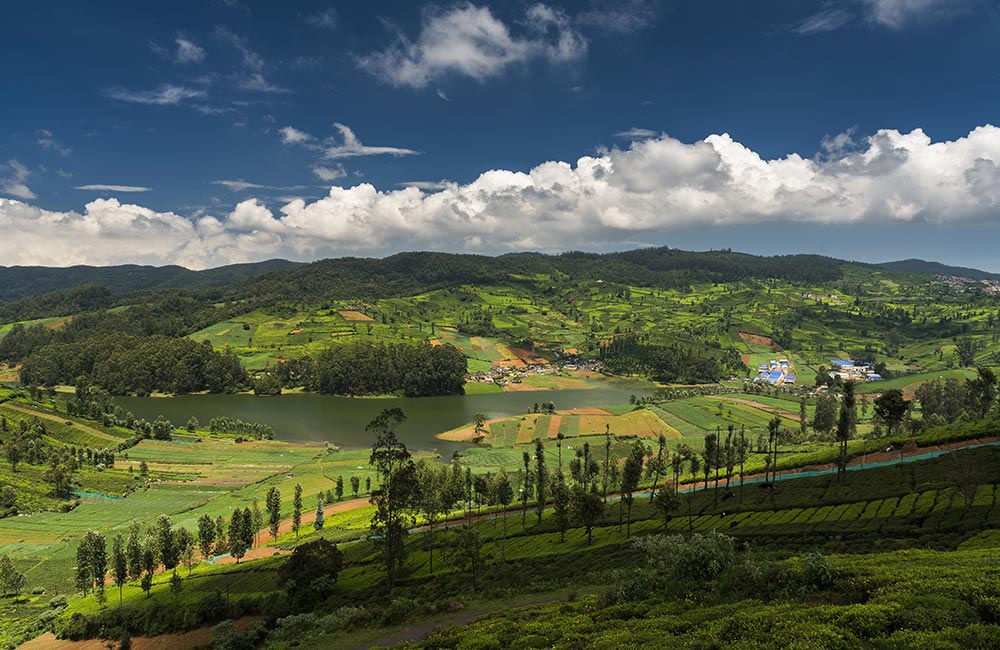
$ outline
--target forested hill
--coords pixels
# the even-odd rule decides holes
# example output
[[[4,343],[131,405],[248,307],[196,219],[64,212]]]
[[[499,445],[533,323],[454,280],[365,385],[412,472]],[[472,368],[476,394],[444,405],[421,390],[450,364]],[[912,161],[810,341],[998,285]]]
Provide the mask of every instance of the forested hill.
[[[972,268],[951,266],[936,262],[917,259],[907,259],[898,261],[882,263],[874,266],[897,272],[916,273],[963,277],[978,280],[1000,280],[1000,274],[988,272]]]
[[[345,258],[329,259],[267,274],[243,286],[240,291],[248,296],[271,295],[329,298],[404,296],[461,284],[479,284],[545,275],[566,277],[575,280],[601,280],[633,285],[678,288],[697,282],[776,278],[796,282],[818,283],[841,279],[843,261],[815,255],[796,255],[765,257],[727,251],[692,252],[662,247],[602,254],[578,252],[549,255],[537,253],[518,253],[495,256],[424,252],[401,253],[385,258]]]
[[[150,290],[180,288],[199,289],[223,287],[242,282],[267,273],[296,266],[297,263],[284,260],[269,260],[264,262],[230,265],[196,272],[180,266],[156,267],[152,266],[126,265],[103,267],[85,266],[61,267],[0,267],[0,304],[57,291],[65,291],[86,285],[93,285],[107,288],[114,294],[121,294],[139,290]]]

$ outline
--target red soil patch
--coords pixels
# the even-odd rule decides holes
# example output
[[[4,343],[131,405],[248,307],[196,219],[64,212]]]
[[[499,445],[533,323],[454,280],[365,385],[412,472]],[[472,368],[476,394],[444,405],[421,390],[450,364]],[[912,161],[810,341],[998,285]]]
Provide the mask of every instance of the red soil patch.
[[[505,359],[494,362],[494,365],[501,367],[521,369],[525,369],[526,365],[521,359]]]
[[[434,347],[443,345],[440,339],[431,339],[429,342],[430,345]]]
[[[740,338],[745,341],[760,346],[766,346],[776,350],[781,350],[782,348],[778,345],[769,337],[749,333],[741,331],[739,333]]]
[[[75,319],[75,316],[69,316],[45,326],[50,329],[56,329],[70,322]]]
[[[374,319],[360,312],[356,311],[342,310],[338,312],[345,320],[352,321],[363,321],[370,322],[374,320]]]
[[[749,364],[751,355],[749,354],[741,354],[741,360],[744,365],[748,365]]]
[[[558,435],[561,425],[561,421],[562,417],[558,415],[553,415],[549,422],[547,434],[546,438],[552,439],[556,439]]]
[[[294,335],[301,334],[301,329],[294,329],[290,331],[290,335]]]
[[[522,349],[514,347],[508,347],[509,351],[513,354],[520,360],[526,364],[531,365],[544,365],[546,361],[538,357],[532,352]]]

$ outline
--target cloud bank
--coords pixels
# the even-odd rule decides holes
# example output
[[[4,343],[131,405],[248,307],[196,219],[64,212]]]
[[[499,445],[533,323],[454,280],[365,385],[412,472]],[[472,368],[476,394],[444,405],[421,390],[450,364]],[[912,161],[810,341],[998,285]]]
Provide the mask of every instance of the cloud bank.
[[[935,142],[919,128],[908,133],[884,129],[865,139],[834,137],[821,155],[809,159],[795,153],[769,161],[724,133],[691,144],[663,135],[568,162],[545,162],[526,172],[490,170],[467,184],[422,185],[382,191],[367,183],[348,188],[334,187],[319,201],[292,200],[275,209],[252,197],[241,202],[228,214],[191,219],[105,198],[86,204],[82,212],[50,212],[18,200],[0,199],[0,257],[7,264],[47,264],[178,263],[195,268],[287,255],[304,258],[343,254],[379,254],[401,250],[430,249],[493,252],[527,249],[558,250],[605,247],[687,227],[772,222],[851,223],[946,223],[1000,221],[1000,129],[987,124],[954,141]]]

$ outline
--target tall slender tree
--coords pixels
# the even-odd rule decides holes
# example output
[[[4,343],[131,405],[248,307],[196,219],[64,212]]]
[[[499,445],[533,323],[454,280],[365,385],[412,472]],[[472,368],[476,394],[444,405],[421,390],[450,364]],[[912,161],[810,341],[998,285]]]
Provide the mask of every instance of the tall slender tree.
[[[665,463],[663,456],[667,441],[666,436],[661,432],[658,437],[658,448],[657,455],[654,461],[654,470],[653,487],[659,485],[659,479]],[[656,492],[655,489],[650,491],[650,503],[652,503]]]
[[[212,555],[216,538],[216,525],[211,516],[207,514],[203,514],[198,520],[198,537],[199,545],[203,558],[207,561]]]
[[[501,469],[499,476],[497,487],[497,498],[498,502],[503,508],[503,535],[501,547],[501,560],[505,562],[505,547],[507,535],[507,517],[506,515],[507,509],[513,499],[513,487],[505,470]]]
[[[572,497],[563,475],[560,470],[556,476],[553,487],[554,513],[554,517],[561,536],[560,543],[565,542],[565,533],[570,524],[569,517]]]
[[[838,479],[842,481],[846,480],[848,453],[848,442],[854,435],[856,428],[856,412],[855,383],[850,380],[844,383],[843,392],[836,432],[839,448],[838,462],[837,466],[838,472]]]
[[[535,447],[536,481],[536,492],[537,506],[536,510],[537,518],[537,524],[540,525],[546,502],[546,485],[547,473],[545,459],[545,451],[544,446],[541,440],[537,438]]]
[[[299,536],[299,530],[301,525],[303,501],[302,500],[302,495],[303,491],[301,485],[297,483],[294,488],[293,507],[292,527],[297,539]]]
[[[607,493],[609,476],[612,440],[612,435],[610,431],[610,425],[606,423],[605,444],[605,455],[603,471],[602,498],[604,503],[607,504]]]
[[[622,491],[621,501],[627,513],[626,532],[626,537],[630,537],[631,513],[634,497],[634,492],[637,488],[641,478],[646,451],[645,445],[637,439],[633,444],[629,455],[626,459],[622,474],[621,493]],[[621,529],[621,515],[618,528]]]
[[[388,584],[391,589],[405,559],[404,541],[407,531],[407,522],[413,519],[412,513],[420,498],[420,486],[411,454],[403,443],[398,440],[395,430],[406,418],[399,408],[385,410],[367,426],[366,431],[375,436],[369,463],[375,469],[380,485],[371,495],[370,501],[376,508],[371,523],[371,530],[381,551],[386,570]]]
[[[111,571],[115,584],[119,589],[120,607],[123,601],[123,587],[128,580],[128,562],[125,550],[125,545],[121,535],[115,535],[112,546],[112,554]]]
[[[276,487],[272,486],[267,492],[265,500],[265,505],[268,515],[268,523],[270,532],[273,540],[276,540],[280,527],[281,519],[281,497],[280,490]]]

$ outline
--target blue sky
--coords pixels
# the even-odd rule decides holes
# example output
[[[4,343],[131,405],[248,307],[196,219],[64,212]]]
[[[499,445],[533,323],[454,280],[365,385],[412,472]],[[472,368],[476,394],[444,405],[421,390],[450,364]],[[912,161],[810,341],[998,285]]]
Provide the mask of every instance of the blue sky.
[[[0,211],[0,264],[175,263],[198,267],[275,257],[302,259],[426,249],[495,253],[511,250],[605,250],[659,244],[691,248],[723,247],[762,253],[815,252],[874,261],[915,256],[1000,271],[990,243],[1000,231],[1000,130],[1000,19],[996,0],[650,1],[535,3],[302,2],[282,3],[222,0],[160,3],[9,2],[5,7],[5,93],[0,108]]]

